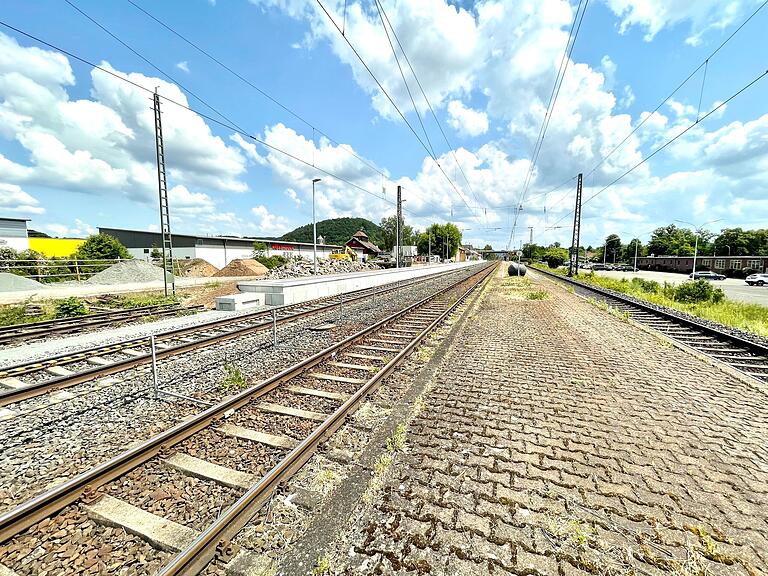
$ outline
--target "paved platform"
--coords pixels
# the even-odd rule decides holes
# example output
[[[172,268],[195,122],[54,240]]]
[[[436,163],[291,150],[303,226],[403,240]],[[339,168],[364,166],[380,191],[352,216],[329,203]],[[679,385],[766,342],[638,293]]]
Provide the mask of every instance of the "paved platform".
[[[666,340],[611,315],[532,272],[533,285],[516,290],[511,279],[497,276],[446,356],[424,401],[424,407],[407,431],[406,452],[398,456],[386,484],[355,528],[354,552],[360,559],[353,573],[457,575],[502,574],[561,576],[592,574],[641,575],[763,575],[768,569],[768,397],[764,390],[669,344]],[[529,290],[546,290],[545,299],[525,299]]]
[[[293,304],[317,298],[337,295],[341,293],[377,286],[388,283],[416,278],[469,266],[478,262],[463,262],[457,263],[410,267],[341,274],[323,275],[289,279],[250,281],[238,283],[238,288],[242,293],[255,292],[265,294],[264,305],[275,306]]]

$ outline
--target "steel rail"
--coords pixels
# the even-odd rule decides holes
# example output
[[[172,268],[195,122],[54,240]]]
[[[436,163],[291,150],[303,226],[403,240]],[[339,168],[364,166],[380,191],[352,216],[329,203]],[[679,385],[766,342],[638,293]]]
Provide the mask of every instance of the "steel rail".
[[[79,317],[7,326],[0,329],[0,344],[27,339],[38,339],[42,336],[80,332],[93,327],[126,322],[148,316],[162,317],[187,312],[198,312],[205,308],[201,305],[186,307],[177,305],[159,305],[132,309],[84,315]]]
[[[152,351],[140,355],[122,359],[105,366],[97,366],[69,375],[55,377],[18,388],[0,391],[0,407],[87,382],[102,377],[132,369],[152,362]],[[156,351],[155,359],[160,360],[228,340],[267,330],[272,326],[271,316],[272,310],[255,312],[247,317],[248,321],[264,317],[265,321],[249,326],[183,343]],[[275,323],[279,325],[291,323],[302,318],[331,310],[338,306],[338,298],[328,297],[302,303],[282,306],[274,309],[277,313],[324,302],[322,306],[288,314],[287,316],[277,317]],[[102,347],[61,355],[56,358],[46,360],[47,366],[53,365],[50,360],[66,359],[72,362],[83,360],[97,350],[106,350],[106,353],[116,352],[136,344],[146,345],[148,338],[142,337]],[[162,339],[175,338],[187,334],[209,330],[214,326],[232,323],[232,318],[221,320],[164,332],[159,334]],[[347,304],[366,298],[372,289],[363,289],[344,294],[352,296],[345,300]],[[403,286],[389,286],[388,291],[410,286],[417,282],[456,272],[452,270],[419,278]],[[13,372],[21,366],[11,366],[0,371],[9,375],[20,374]],[[39,361],[29,363],[23,366],[37,366],[43,363]],[[240,322],[244,316],[238,316],[235,321]]]
[[[551,272],[537,268],[533,268],[534,271],[556,279],[579,287],[618,301],[648,313],[685,326],[717,339],[724,340],[734,343],[759,356],[768,357],[768,346],[716,328],[689,318],[679,316],[671,311],[660,310],[650,305],[633,300],[605,289],[582,282]]]
[[[332,296],[328,296],[302,302],[273,307],[268,310],[262,310],[251,312],[237,316],[211,320],[200,324],[163,331],[155,334],[158,341],[175,338],[199,331],[214,329],[234,323],[238,323],[262,317],[271,317],[272,309],[278,314],[297,308],[306,307],[325,302],[333,303],[337,300]],[[129,347],[149,342],[149,337],[143,336],[105,345],[100,345],[72,352],[66,352],[51,356],[43,360],[33,360],[6,367],[0,368],[0,376],[7,376],[23,374],[24,370],[31,367],[37,369],[54,365],[58,361],[63,360],[76,361],[85,359],[90,355],[99,355],[99,353],[114,353],[121,347]],[[349,302],[359,299],[357,295],[364,296],[373,292],[392,291],[400,287],[407,287],[417,282],[436,278],[454,273],[461,269],[455,269],[435,273],[406,281],[394,281],[371,288],[365,288],[347,292],[344,296],[356,296],[347,300]]]
[[[381,381],[395,369],[425,337],[462,303],[480,284],[491,276],[495,266],[490,264],[471,277],[454,285],[450,289],[476,276],[481,276],[462,295],[425,328],[418,333],[403,349],[365,383],[347,400],[265,475],[258,483],[251,488],[223,513],[190,544],[159,572],[158,576],[188,576],[200,574],[220,550],[227,548],[229,542],[250,520],[278,486],[304,465],[324,439],[335,432],[343,424],[345,419],[367,395],[378,387]],[[396,316],[404,315],[417,306],[413,306]]]
[[[79,499],[86,492],[90,493],[98,487],[119,477],[158,454],[162,450],[173,446],[255,399],[266,394],[284,382],[293,378],[353,344],[360,339],[416,308],[449,291],[458,285],[484,272],[488,275],[487,267],[468,277],[460,279],[456,282],[385,318],[309,357],[197,414],[191,418],[142,442],[138,445],[123,452],[107,461],[87,470],[8,511],[0,516],[0,543],[4,542],[17,534]]]

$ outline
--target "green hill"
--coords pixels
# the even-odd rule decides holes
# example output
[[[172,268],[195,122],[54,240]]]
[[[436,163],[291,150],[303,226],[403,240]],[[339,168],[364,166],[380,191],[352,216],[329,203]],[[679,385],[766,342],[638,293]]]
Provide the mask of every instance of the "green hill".
[[[367,219],[361,218],[342,217],[342,218],[329,219],[317,222],[317,231],[319,236],[323,236],[326,243],[341,245],[345,244],[355,232],[362,228],[366,232],[373,243],[380,246],[382,242],[383,233],[380,227]],[[298,242],[312,242],[312,223],[294,229],[282,236],[279,240]]]

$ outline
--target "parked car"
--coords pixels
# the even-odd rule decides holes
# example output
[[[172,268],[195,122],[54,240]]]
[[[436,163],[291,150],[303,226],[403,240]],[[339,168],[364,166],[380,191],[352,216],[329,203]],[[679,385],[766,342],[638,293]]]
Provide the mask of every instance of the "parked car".
[[[691,279],[720,280],[725,280],[726,276],[709,271],[695,271],[695,278],[693,273],[688,276]]]
[[[764,286],[762,285],[768,284],[768,273],[759,273],[753,274],[747,276],[745,280],[746,283],[751,286],[755,285],[760,286]]]
[[[592,270],[610,270],[611,268],[610,266],[605,264],[599,263],[596,263],[592,264]]]
[[[622,264],[624,265],[618,265],[615,269],[619,271],[626,271],[633,272],[634,270],[633,266]]]

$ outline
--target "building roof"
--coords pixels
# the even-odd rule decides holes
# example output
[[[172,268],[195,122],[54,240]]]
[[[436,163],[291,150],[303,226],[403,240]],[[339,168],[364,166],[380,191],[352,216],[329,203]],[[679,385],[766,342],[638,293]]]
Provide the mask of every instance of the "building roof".
[[[0,220],[20,221],[27,222],[32,220],[28,218],[20,218],[8,217],[0,216]]]
[[[274,244],[294,246],[313,247],[313,242],[295,242],[276,239],[268,239],[248,237],[243,237],[220,235],[202,235],[180,234],[172,233],[172,237],[176,237],[207,240],[232,241],[238,241],[250,243],[261,242],[268,245]],[[111,227],[99,227],[99,232],[109,233],[109,231],[133,233],[152,234],[160,237],[160,232],[155,231],[115,228]],[[323,248],[340,249],[342,246],[330,244],[317,244],[318,248]]]
[[[355,232],[351,237],[367,241],[369,237],[362,228]]]
[[[364,240],[359,237],[354,236],[345,244],[348,245],[352,242],[354,242],[360,245],[368,251],[377,253],[381,253],[383,251],[379,247],[369,241],[365,240]]]

